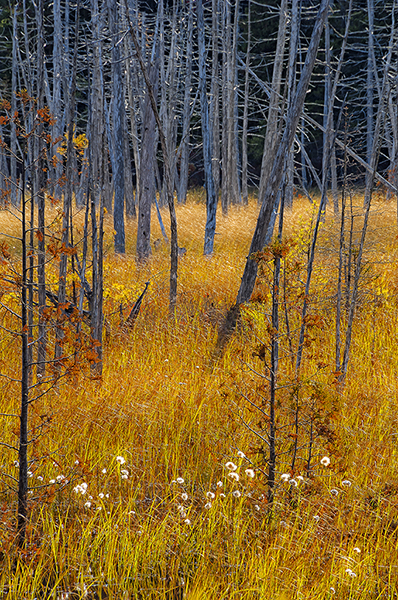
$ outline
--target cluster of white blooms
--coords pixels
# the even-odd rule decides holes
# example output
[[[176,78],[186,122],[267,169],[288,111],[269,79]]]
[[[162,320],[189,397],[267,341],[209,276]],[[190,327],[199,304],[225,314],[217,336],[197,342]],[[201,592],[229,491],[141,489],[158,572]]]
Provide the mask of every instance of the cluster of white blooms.
[[[129,471],[126,469],[122,469],[121,472],[121,478],[124,479],[128,479],[129,475]]]
[[[298,487],[298,484],[304,482],[304,477],[300,475],[299,475],[294,478],[293,479],[289,473],[283,473],[281,476],[281,480],[286,483],[294,487]]]
[[[330,458],[326,456],[325,456],[321,459],[320,463],[324,466],[326,467],[330,465]]]
[[[348,567],[345,571],[350,577],[355,578],[357,576],[355,572],[354,572],[349,568]]]
[[[226,468],[231,471],[236,471],[237,467],[233,462],[230,461],[225,464],[225,466]]]
[[[116,458],[116,462],[121,465],[125,464],[126,461],[125,461],[124,457],[120,456],[117,456]]]
[[[185,519],[187,515],[185,509],[186,508],[182,505],[179,505],[177,508],[177,510],[182,518]]]
[[[76,485],[73,489],[74,489],[75,493],[79,493],[82,495],[86,494],[88,485],[86,485],[88,484],[84,482],[81,484]]]
[[[238,482],[240,478],[238,473],[236,472],[230,472],[228,475],[231,479],[237,482]]]

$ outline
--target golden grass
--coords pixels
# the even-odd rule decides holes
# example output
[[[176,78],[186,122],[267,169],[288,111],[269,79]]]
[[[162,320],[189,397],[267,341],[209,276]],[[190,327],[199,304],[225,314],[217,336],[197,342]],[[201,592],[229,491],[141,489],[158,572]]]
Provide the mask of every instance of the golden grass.
[[[258,440],[243,426],[238,414],[256,424],[260,417],[249,413],[241,393],[256,401],[264,383],[249,367],[263,374],[265,365],[253,355],[261,341],[267,341],[268,284],[265,280],[257,287],[263,301],[247,307],[242,326],[229,343],[222,358],[211,368],[219,321],[236,296],[257,213],[256,203],[231,210],[227,218],[219,215],[214,257],[202,256],[205,209],[197,195],[185,206],[178,207],[179,245],[188,249],[180,261],[177,317],[175,323],[168,318],[168,250],[162,241],[149,262],[139,266],[134,259],[136,222],[127,222],[127,252],[123,257],[113,255],[111,216],[106,216],[105,307],[108,335],[105,342],[103,381],[91,380],[88,373],[63,383],[32,407],[31,420],[36,426],[44,414],[52,418],[33,447],[32,486],[47,485],[31,494],[31,519],[27,552],[16,552],[13,542],[15,523],[15,493],[3,491],[0,533],[0,596],[6,598],[115,598],[212,600],[233,598],[277,600],[301,598],[377,599],[398,597],[398,517],[397,316],[397,244],[395,207],[376,198],[367,242],[366,263],[354,332],[348,378],[344,388],[337,388],[334,376],[334,329],[338,224],[329,213],[321,233],[312,290],[311,314],[320,316],[322,325],[314,327],[305,353],[300,392],[301,416],[317,410],[335,435],[315,439],[311,475],[307,476],[302,458],[291,476],[305,478],[297,487],[282,482],[279,475],[289,469],[288,455],[279,457],[276,499],[271,514],[266,503],[266,480],[258,469],[253,480],[244,474],[250,462],[263,469],[257,452]],[[312,210],[306,201],[297,201],[293,211],[286,214],[285,234],[295,240],[290,259],[299,262],[303,277]],[[134,330],[126,333],[119,328],[119,304],[131,305],[149,279],[150,286]],[[1,372],[18,375],[18,341],[3,335],[0,350]],[[1,380],[1,413],[18,412],[18,384]],[[299,324],[301,284],[291,275],[290,314],[293,329]],[[290,422],[292,397],[288,388],[279,392],[278,418],[281,424]],[[1,463],[3,490],[9,482],[4,474],[16,476],[15,453],[3,448]],[[292,368],[283,337],[280,372],[281,384],[292,381]],[[4,441],[15,444],[18,421],[2,416]],[[5,211],[0,214],[0,232],[17,233],[17,225]],[[238,464],[239,483],[228,478],[227,460]],[[303,458],[308,454],[308,434],[303,426],[300,435]],[[289,452],[288,430],[281,430],[280,450]],[[162,238],[153,215],[153,239]],[[9,244],[18,263],[18,242]],[[325,454],[332,460],[327,468],[319,463]],[[357,240],[362,218],[354,218]],[[73,489],[84,482],[88,485],[85,493]],[[353,198],[359,216],[362,198]],[[49,281],[56,281],[56,267],[49,274]],[[239,450],[250,460],[238,456]]]

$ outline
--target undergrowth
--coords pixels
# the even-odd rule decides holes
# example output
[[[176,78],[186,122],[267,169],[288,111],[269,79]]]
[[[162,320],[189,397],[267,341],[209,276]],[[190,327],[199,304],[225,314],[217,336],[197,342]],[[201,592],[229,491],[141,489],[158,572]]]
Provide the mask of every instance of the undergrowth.
[[[235,598],[278,600],[298,598],[389,599],[398,597],[398,484],[397,351],[398,288],[396,222],[393,205],[375,200],[358,302],[348,375],[344,386],[339,385],[335,367],[335,318],[339,223],[328,213],[322,228],[313,280],[303,364],[298,380],[291,359],[297,345],[304,272],[311,235],[311,205],[300,199],[286,216],[285,237],[288,250],[285,259],[286,295],[281,307],[281,348],[277,416],[279,428],[275,500],[271,508],[267,503],[266,451],[257,434],[266,430],[267,418],[254,407],[267,402],[267,351],[269,336],[270,279],[266,262],[251,302],[244,310],[239,327],[219,360],[213,361],[218,326],[236,296],[257,213],[256,202],[219,217],[213,257],[203,257],[204,206],[193,197],[185,206],[178,207],[179,244],[188,250],[179,262],[178,305],[175,322],[168,317],[168,248],[159,240],[150,261],[139,266],[134,257],[136,222],[127,223],[127,252],[123,257],[112,254],[112,221],[106,222],[104,301],[106,329],[102,380],[91,378],[89,369],[62,382],[31,407],[31,427],[43,426],[32,449],[30,522],[26,550],[15,550],[16,500],[11,477],[17,477],[16,454],[3,447],[1,461],[0,598],[30,599],[121,598],[205,600]],[[3,335],[0,351],[1,373],[18,375],[19,359],[15,337]],[[18,414],[18,382],[1,379],[1,414]],[[125,316],[147,281],[151,283],[133,330],[120,329],[120,304]],[[12,446],[19,432],[15,421],[3,415],[2,440]],[[0,231],[9,233],[17,230],[6,211],[0,213]],[[19,247],[8,247],[18,261]],[[2,302],[14,300],[4,289]],[[154,240],[161,237],[154,222]],[[56,281],[56,267],[48,276]],[[284,310],[290,319],[287,332]]]

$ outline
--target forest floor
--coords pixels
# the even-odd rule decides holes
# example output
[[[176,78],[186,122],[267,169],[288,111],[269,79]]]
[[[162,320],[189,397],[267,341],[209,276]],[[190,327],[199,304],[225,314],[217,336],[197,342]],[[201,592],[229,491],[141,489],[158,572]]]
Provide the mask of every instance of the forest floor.
[[[145,265],[136,264],[134,253],[136,222],[128,221],[126,255],[113,255],[111,216],[107,216],[105,239],[104,290],[105,333],[103,375],[99,381],[86,368],[61,381],[45,396],[31,404],[31,428],[37,439],[32,445],[30,519],[26,550],[15,549],[16,498],[11,477],[17,477],[17,453],[3,446],[1,460],[0,599],[113,599],[216,600],[235,598],[251,600],[335,599],[398,599],[398,249],[396,205],[380,195],[374,198],[360,285],[346,385],[340,385],[336,368],[336,304],[340,221],[328,212],[321,230],[311,290],[303,362],[299,377],[293,371],[315,209],[305,199],[297,199],[285,216],[280,305],[280,353],[276,410],[277,470],[274,503],[269,505],[266,467],[269,420],[267,365],[269,359],[272,259],[264,261],[252,302],[244,308],[241,323],[220,357],[215,354],[218,327],[227,309],[234,303],[258,210],[256,202],[219,216],[213,257],[203,257],[205,207],[198,194],[193,194],[187,205],[178,207],[179,245],[188,250],[179,260],[178,303],[175,321],[168,316],[169,255],[153,213],[153,256]],[[362,196],[356,195],[348,212],[344,254],[343,293],[351,285],[362,222]],[[1,373],[18,379],[19,352],[18,337],[2,335],[0,346]],[[0,383],[0,413],[19,414],[19,383],[3,377]],[[120,304],[125,316],[149,280],[149,286],[133,330],[120,328]],[[2,415],[2,441],[15,446],[19,421]],[[0,213],[0,232],[17,232],[17,226],[5,210]],[[48,268],[48,283],[55,286],[58,266],[55,260]],[[3,291],[1,302],[17,308],[17,296]],[[8,240],[9,251],[18,267],[19,247]],[[347,321],[343,294],[342,342]],[[2,325],[11,326],[2,315]]]

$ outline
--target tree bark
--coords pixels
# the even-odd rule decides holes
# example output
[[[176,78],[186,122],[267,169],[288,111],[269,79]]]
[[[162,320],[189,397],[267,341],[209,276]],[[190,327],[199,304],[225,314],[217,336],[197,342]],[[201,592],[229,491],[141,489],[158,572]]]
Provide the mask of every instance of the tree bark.
[[[259,203],[264,198],[272,167],[274,155],[280,139],[279,130],[279,124],[281,119],[280,108],[280,94],[283,65],[287,20],[287,0],[282,0],[281,2],[277,43],[269,104],[267,125],[264,144],[259,190]]]
[[[140,159],[140,173],[139,177],[140,183],[138,205],[138,222],[136,252],[139,260],[146,260],[151,254],[150,236],[151,228],[151,211],[152,205],[155,195],[155,182],[154,169],[155,153],[156,119],[151,104],[151,99],[147,93],[142,116],[142,135]],[[155,99],[157,96],[159,72],[159,63],[158,59],[154,63],[149,65],[148,72],[149,81],[152,87]]]
[[[113,88],[112,111],[113,135],[114,164],[112,164],[114,189],[114,228],[115,232],[114,243],[114,248],[116,253],[125,253],[124,205],[125,188],[124,183],[124,150],[123,146],[124,132],[124,114],[125,110],[119,41],[118,37],[119,27],[118,3],[117,0],[108,0],[109,27],[112,38],[112,82]]]
[[[208,102],[206,86],[206,68],[205,27],[202,0],[198,0],[197,5],[197,13],[199,65],[199,82],[201,106],[203,149],[205,175],[206,197],[206,218],[204,248],[204,254],[209,256],[213,252],[216,223],[217,199],[215,194],[212,165],[212,133],[210,128],[209,117]]]
[[[287,116],[285,131],[272,163],[272,169],[263,198],[258,220],[252,240],[237,299],[237,305],[246,302],[250,299],[254,286],[257,274],[257,263],[250,257],[253,253],[262,250],[265,238],[277,195],[278,190],[283,174],[283,165],[286,154],[291,148],[302,111],[306,94],[315,62],[320,39],[329,7],[329,0],[322,0],[315,23],[302,72],[292,104]]]
[[[141,69],[143,75],[158,129],[162,150],[164,166],[164,171],[167,187],[167,196],[170,218],[171,240],[170,263],[170,282],[169,305],[169,312],[171,316],[175,315],[177,296],[178,258],[178,249],[177,222],[174,203],[174,193],[172,181],[172,177],[166,142],[161,122],[157,108],[155,96],[145,64],[142,55],[139,44],[132,25],[129,15],[127,0],[125,0],[126,14],[130,32]]]

